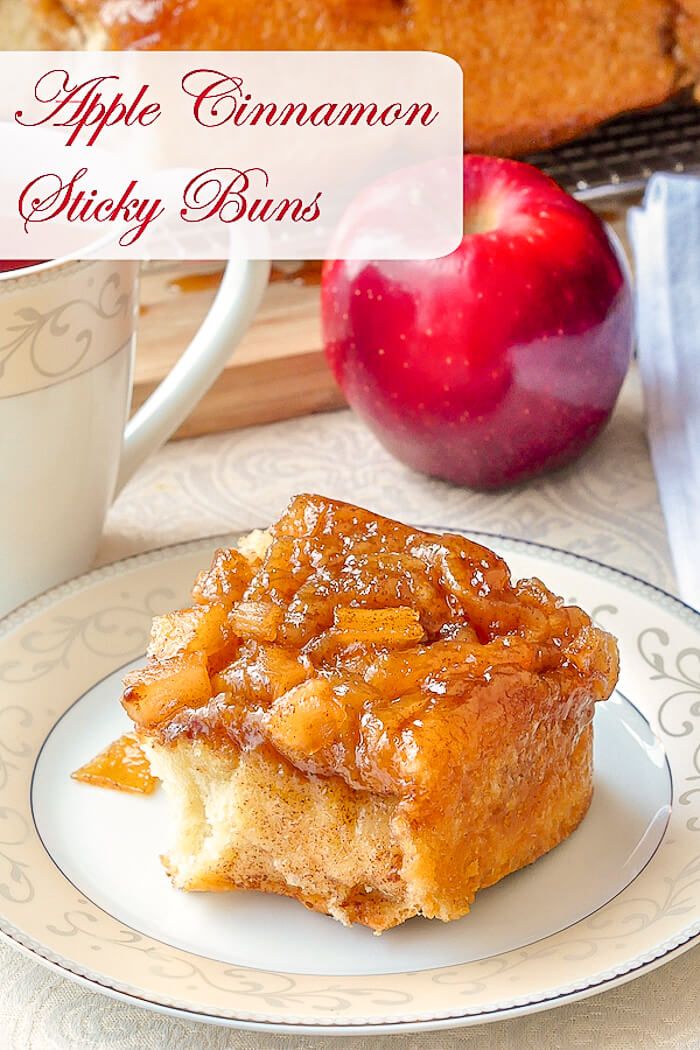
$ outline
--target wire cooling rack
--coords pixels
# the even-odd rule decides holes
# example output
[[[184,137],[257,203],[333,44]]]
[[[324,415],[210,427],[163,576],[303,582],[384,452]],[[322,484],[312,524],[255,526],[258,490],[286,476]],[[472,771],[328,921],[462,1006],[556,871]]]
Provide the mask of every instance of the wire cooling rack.
[[[700,172],[700,105],[687,102],[627,115],[610,122],[588,135],[548,152],[536,153],[524,158],[543,170],[580,199],[589,201],[601,198],[621,196],[641,190],[650,176],[656,171],[685,172]]]

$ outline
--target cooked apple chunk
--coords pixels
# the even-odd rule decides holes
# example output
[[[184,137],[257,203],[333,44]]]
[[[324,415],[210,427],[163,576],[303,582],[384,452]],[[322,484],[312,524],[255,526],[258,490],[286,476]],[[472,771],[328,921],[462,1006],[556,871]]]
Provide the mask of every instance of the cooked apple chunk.
[[[125,709],[136,725],[143,728],[152,728],[174,717],[182,708],[200,706],[208,701],[212,694],[206,654],[202,652],[185,653],[160,661],[152,661],[144,668],[125,675],[123,701]]]
[[[302,763],[338,739],[342,725],[346,720],[345,707],[335,697],[331,683],[324,679],[311,679],[301,683],[285,693],[274,702],[264,716],[265,729],[271,741],[281,754],[293,761],[297,760]]]
[[[92,759],[73,773],[72,778],[78,781],[100,787],[138,794],[150,794],[157,788],[158,780],[151,773],[149,762],[134,734],[124,734]]]
[[[421,624],[419,611],[401,606],[395,608],[382,609],[347,607],[337,607],[334,613],[334,626],[347,644],[372,645],[385,646],[389,648],[399,645],[412,645],[425,640],[425,632]]]
[[[154,618],[152,626],[148,655],[160,661],[166,660],[185,653],[204,652],[207,657],[210,669],[217,670],[231,662],[235,655],[238,645],[238,638],[230,614],[224,605],[216,603],[199,605]]]
[[[220,548],[214,554],[210,568],[200,573],[193,587],[192,596],[195,602],[206,604],[219,603],[228,609],[241,598],[252,575],[250,562],[236,549]]]
[[[232,610],[230,617],[230,621],[233,628],[239,635],[262,642],[272,642],[276,639],[279,627],[284,617],[284,611],[270,601],[249,600],[237,603]]]

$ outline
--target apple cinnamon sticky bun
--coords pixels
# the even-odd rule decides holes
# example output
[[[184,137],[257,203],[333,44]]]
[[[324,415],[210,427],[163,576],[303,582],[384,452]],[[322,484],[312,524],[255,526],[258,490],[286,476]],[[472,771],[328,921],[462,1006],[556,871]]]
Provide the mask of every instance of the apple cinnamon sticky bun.
[[[147,665],[127,676],[123,701],[152,766],[172,798],[178,830],[165,864],[176,886],[189,890],[253,889],[288,895],[347,924],[357,922],[381,932],[415,915],[451,920],[467,914],[477,891],[538,858],[566,838],[585,816],[592,794],[592,723],[594,704],[609,697],[619,673],[616,642],[577,607],[567,606],[536,579],[513,582],[506,563],[487,548],[458,535],[426,533],[329,498],[299,495],[269,532],[251,534],[235,548],[219,550],[194,585],[191,607],[155,619]]]

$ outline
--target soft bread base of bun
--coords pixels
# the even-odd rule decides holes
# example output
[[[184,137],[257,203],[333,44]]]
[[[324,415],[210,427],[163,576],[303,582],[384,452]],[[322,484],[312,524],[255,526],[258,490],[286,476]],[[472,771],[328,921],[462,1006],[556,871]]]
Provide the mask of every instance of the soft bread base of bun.
[[[478,889],[537,859],[567,837],[582,820],[591,800],[591,727],[582,734],[571,756],[562,755],[563,766],[540,781],[537,768],[532,770],[532,792],[525,793],[515,823],[521,833],[512,837],[513,813],[503,824],[497,811],[490,829],[488,864],[473,855],[465,842],[464,863],[456,895],[444,898],[437,873],[441,862],[428,837],[414,833],[401,814],[396,800],[351,790],[342,780],[303,774],[259,751],[243,753],[232,747],[216,748],[206,741],[182,739],[170,746],[148,738],[142,739],[153,769],[170,797],[175,823],[174,842],[164,863],[175,885],[183,890],[218,891],[237,889],[261,890],[289,896],[348,925],[357,922],[381,932],[417,914],[446,921],[466,915]]]

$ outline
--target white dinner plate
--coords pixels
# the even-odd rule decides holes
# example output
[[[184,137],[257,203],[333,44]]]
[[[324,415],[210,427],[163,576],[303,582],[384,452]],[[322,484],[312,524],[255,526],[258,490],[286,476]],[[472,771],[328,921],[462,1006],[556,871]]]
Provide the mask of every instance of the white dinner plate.
[[[119,703],[120,677],[142,658],[152,616],[185,603],[194,576],[224,538],[199,541],[129,559],[65,584],[23,607],[0,623],[0,929],[6,938],[66,975],[105,993],[175,1014],[248,1028],[319,1033],[382,1032],[472,1024],[552,1007],[629,980],[690,947],[700,937],[700,615],[672,597],[625,574],[571,554],[498,536],[478,534],[480,539],[506,555],[516,577],[536,575],[568,600],[587,608],[620,642],[622,668],[619,689],[609,702],[598,705],[595,722],[595,789],[592,807],[578,830],[551,853],[479,895],[469,916],[450,924],[416,918],[378,938],[360,926],[348,929],[289,900],[255,893],[185,894],[172,888],[157,858],[168,843],[168,809],[160,791],[147,798],[101,790],[71,781],[70,773],[130,726]]]

